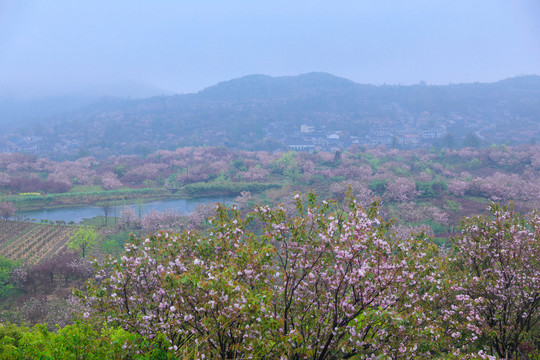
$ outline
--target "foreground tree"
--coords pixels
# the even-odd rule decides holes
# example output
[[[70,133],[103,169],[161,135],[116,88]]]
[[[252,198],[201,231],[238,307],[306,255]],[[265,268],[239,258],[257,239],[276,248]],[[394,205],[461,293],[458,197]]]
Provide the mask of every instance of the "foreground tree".
[[[89,283],[87,301],[100,314],[110,321],[150,339],[162,339],[162,345],[183,358],[247,358],[330,359],[377,356],[404,358],[426,354],[433,347],[432,328],[421,308],[436,276],[435,248],[429,246],[421,236],[403,241],[388,235],[389,224],[380,218],[376,203],[366,211],[351,198],[347,199],[347,208],[343,209],[331,203],[318,204],[315,195],[309,194],[306,202],[295,196],[297,214],[289,217],[283,208],[259,207],[244,217],[235,208],[229,209],[219,205],[208,232],[187,231],[181,234],[161,233],[141,239],[132,238],[126,246],[126,254],[120,260],[110,259],[99,269],[96,281]]]
[[[442,308],[443,318],[446,323],[448,333],[454,341],[471,341],[480,347],[484,344],[488,344],[488,350],[493,354],[505,359],[520,357],[520,346],[533,341],[540,342],[537,331],[540,319],[540,216],[536,212],[528,219],[515,212],[512,205],[502,206],[492,203],[489,207],[490,214],[486,216],[479,216],[462,220],[462,234],[454,240],[454,252],[449,260],[451,279],[451,291],[448,297],[449,302]],[[536,341],[533,337],[536,330]]]
[[[237,210],[230,213],[221,206],[213,221],[213,231],[206,236],[193,232],[185,232],[181,235],[160,232],[147,238],[137,239],[132,237],[126,245],[125,254],[120,260],[109,259],[98,273],[98,282],[89,284],[89,301],[98,312],[127,330],[140,334],[154,341],[161,341],[162,345],[182,358],[198,358],[200,353],[210,358],[237,358],[248,352],[257,353],[257,344],[263,335],[257,323],[269,319],[256,319],[257,309],[268,307],[264,294],[270,294],[269,285],[272,251],[271,247],[257,240],[253,233],[244,233],[244,224]]]
[[[33,327],[21,326],[3,322],[0,326],[0,359],[18,360],[31,359],[69,359],[106,360],[129,359],[145,360],[150,359],[173,359],[163,352],[153,346],[155,344],[141,342],[140,336],[129,333],[121,329],[97,326],[89,323],[80,322],[53,330],[47,329],[46,325],[38,324]]]
[[[353,198],[347,197],[345,209],[336,208],[332,203],[324,202],[318,207],[314,194],[308,194],[306,205],[296,196],[297,216],[287,218],[284,209],[273,210],[263,207],[255,210],[264,225],[264,239],[275,246],[276,252],[273,292],[276,296],[273,300],[271,315],[280,325],[273,329],[274,339],[282,339],[274,346],[289,359],[328,359],[380,357],[399,358],[427,355],[433,346],[432,327],[423,311],[422,304],[431,290],[437,276],[436,248],[430,246],[422,235],[403,240],[394,237],[388,232],[390,224],[379,217],[377,202],[365,211]]]

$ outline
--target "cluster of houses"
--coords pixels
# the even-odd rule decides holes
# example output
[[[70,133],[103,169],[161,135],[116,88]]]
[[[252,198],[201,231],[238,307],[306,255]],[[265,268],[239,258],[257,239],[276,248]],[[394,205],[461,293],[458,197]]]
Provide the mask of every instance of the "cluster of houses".
[[[286,137],[283,142],[285,147],[290,150],[303,151],[334,151],[341,150],[356,145],[366,145],[375,146],[380,145],[405,147],[410,148],[423,146],[431,144],[436,140],[444,138],[447,133],[447,128],[443,124],[434,128],[421,130],[405,128],[391,129],[377,129],[362,137],[354,136],[350,136],[341,131],[325,132],[327,131],[317,130],[312,126],[303,124],[300,128],[300,131],[291,136]]]
[[[4,137],[0,143],[0,152],[14,152],[36,154],[46,151],[67,152],[72,151],[79,147],[79,142],[75,139],[65,139],[61,142],[52,142],[48,141],[42,136],[24,136],[8,138]]]

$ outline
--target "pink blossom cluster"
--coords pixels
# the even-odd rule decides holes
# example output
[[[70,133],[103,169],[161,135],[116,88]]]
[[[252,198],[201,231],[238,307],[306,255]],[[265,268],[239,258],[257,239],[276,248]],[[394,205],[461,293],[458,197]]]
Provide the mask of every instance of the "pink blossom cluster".
[[[1,217],[5,220],[7,220],[14,216],[16,212],[16,208],[12,201],[10,202],[0,201],[0,217]]]
[[[101,179],[102,185],[105,190],[112,190],[117,189],[123,186],[122,182],[120,181],[115,173],[111,172],[107,172],[102,175]]]
[[[244,180],[250,182],[259,182],[264,180],[269,174],[269,170],[263,168],[259,166],[252,166],[248,170],[239,173],[239,177]]]
[[[430,317],[421,312],[423,301],[421,289],[429,289],[431,285],[425,276],[434,272],[437,265],[434,248],[421,239],[401,240],[385,236],[388,225],[377,214],[376,204],[366,212],[352,197],[348,201],[349,211],[339,216],[334,213],[335,205],[326,201],[319,205],[313,193],[306,196],[295,196],[297,216],[288,216],[283,207],[260,206],[244,217],[235,207],[228,209],[219,205],[208,232],[186,231],[180,235],[164,232],[126,244],[125,255],[120,259],[109,259],[97,274],[97,282],[89,285],[88,302],[109,321],[153,339],[160,334],[166,334],[169,348],[180,356],[185,349],[195,347],[208,358],[277,358],[285,354],[287,358],[310,356],[319,359],[356,356],[384,356],[408,358],[425,352],[426,345],[432,341]],[[413,331],[420,324],[427,329],[421,332]]]
[[[439,294],[446,299],[441,309],[443,323],[446,331],[462,341],[487,342],[492,350],[501,358],[514,358],[520,349],[520,345],[535,331],[535,326],[540,320],[540,216],[534,212],[528,219],[515,212],[511,206],[502,206],[492,203],[489,209],[489,215],[463,219],[462,234],[454,240],[454,253],[449,258],[449,270],[452,275],[448,292]]]
[[[385,196],[391,200],[391,201],[402,202],[408,201],[414,199],[418,195],[418,191],[416,189],[416,185],[414,181],[410,179],[400,177],[389,183],[387,187]]]
[[[154,233],[159,230],[170,231],[176,231],[180,230],[183,224],[183,218],[180,211],[177,211],[172,209],[168,209],[163,211],[159,211],[153,210],[148,213],[142,218],[141,223],[144,233]]]

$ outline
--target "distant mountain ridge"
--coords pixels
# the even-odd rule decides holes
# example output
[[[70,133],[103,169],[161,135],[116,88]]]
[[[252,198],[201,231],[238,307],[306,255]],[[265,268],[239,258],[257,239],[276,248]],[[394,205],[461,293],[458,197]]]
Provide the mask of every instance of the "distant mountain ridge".
[[[540,112],[540,76],[535,75],[515,77],[488,84],[482,83],[439,85],[375,85],[361,84],[326,73],[309,73],[296,76],[283,76],[251,75],[222,82],[193,94],[158,96],[136,100],[108,98],[74,111],[46,118],[47,122],[56,124],[53,132],[50,126],[36,126],[24,134],[43,136],[42,153],[55,157],[77,148],[79,153],[100,156],[115,154],[143,153],[189,145],[220,145],[238,148],[273,150],[283,147],[285,138],[299,132],[302,123],[320,130],[338,132],[360,139],[373,142],[374,133],[414,132],[443,126],[458,140],[463,139],[468,132],[480,132],[483,139],[494,142],[503,141],[502,132],[510,143],[531,141],[539,136]],[[53,145],[67,141],[74,145],[69,148]]]
[[[296,76],[291,76],[273,77],[266,75],[251,75],[227,81],[222,82],[198,92],[197,95],[209,100],[261,100],[284,98],[297,95],[302,90],[312,93],[319,91],[351,91],[359,85],[352,81],[344,78],[337,77],[327,73],[308,73]]]

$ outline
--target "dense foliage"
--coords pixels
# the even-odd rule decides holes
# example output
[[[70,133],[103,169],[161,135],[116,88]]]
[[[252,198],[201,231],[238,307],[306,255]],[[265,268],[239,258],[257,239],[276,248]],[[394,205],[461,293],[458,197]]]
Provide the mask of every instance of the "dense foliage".
[[[484,149],[423,149],[404,151],[380,148],[352,148],[345,152],[283,153],[236,151],[217,147],[193,148],[189,147],[158,151],[147,156],[112,156],[103,161],[88,157],[72,161],[58,162],[20,154],[0,154],[0,216],[11,218],[19,211],[31,208],[94,203],[122,205],[127,199],[160,198],[175,196],[237,196],[246,191],[252,193],[254,202],[269,204],[287,200],[294,191],[305,192],[312,188],[324,198],[343,199],[349,186],[360,203],[367,206],[375,196],[382,199],[381,211],[388,218],[396,218],[400,228],[425,228],[440,239],[456,233],[459,218],[480,213],[490,201],[515,201],[517,209],[525,212],[540,205],[540,162],[538,146],[526,146],[516,147],[494,146]],[[66,183],[71,190],[61,193],[51,193],[40,185],[48,180]],[[33,179],[33,185],[21,193],[20,180]]]
[[[104,359],[108,360],[133,359],[172,359],[173,357],[135,334],[130,333],[118,328],[93,326],[92,324],[79,322],[60,329],[56,332],[51,331],[41,324],[31,328],[21,327],[11,324],[0,324],[0,359],[4,360],[43,359],[63,359],[67,360],[84,359]]]
[[[171,348],[184,355],[194,349],[210,358],[278,357],[279,353],[293,359],[307,356],[318,359],[387,353],[400,346],[403,351],[413,352],[417,350],[410,340],[427,341],[407,330],[396,336],[400,323],[412,325],[418,319],[412,310],[416,308],[421,293],[419,276],[429,271],[433,250],[426,242],[415,239],[406,242],[390,238],[387,233],[388,224],[378,217],[376,206],[365,213],[359,204],[350,199],[348,210],[339,210],[326,202],[318,206],[313,195],[309,195],[307,205],[296,199],[296,216],[288,217],[283,208],[260,207],[243,219],[238,211],[220,207],[207,235],[189,232],[178,235],[163,233],[126,244],[126,254],[119,260],[111,259],[98,275],[99,282],[91,286],[88,301],[108,319],[129,330],[154,339],[162,332]]]
[[[294,213],[282,207],[261,206],[244,216],[237,210],[219,206],[207,232],[187,231],[181,234],[161,232],[149,237],[131,239],[121,260],[112,258],[101,265],[95,281],[89,283],[88,295],[82,295],[90,309],[84,316],[117,326],[151,341],[161,350],[182,358],[285,358],[289,359],[390,358],[491,358],[495,356],[513,358],[524,353],[539,355],[538,328],[540,287],[538,257],[540,219],[533,215],[529,223],[506,207],[491,206],[492,215],[465,219],[461,235],[455,239],[455,248],[446,256],[438,252],[423,234],[403,238],[394,236],[386,222],[378,216],[377,203],[365,210],[352,198],[348,198],[344,206],[318,200],[310,193],[305,201],[296,195]]]
[[[540,216],[534,212],[528,220],[514,211],[512,207],[491,204],[489,208],[491,214],[462,220],[462,234],[454,240],[455,250],[449,260],[452,277],[452,301],[443,310],[443,318],[455,326],[454,338],[465,337],[475,339],[480,344],[489,344],[489,348],[501,358],[506,358],[514,356],[527,341],[540,341],[539,323],[540,319]]]
[[[310,358],[314,359],[355,358],[450,358],[539,356],[539,216],[524,217],[510,207],[490,205],[490,215],[476,216],[491,201],[516,200],[516,209],[524,213],[540,204],[540,160],[537,146],[512,147],[496,146],[484,149],[434,150],[353,149],[343,153],[295,153],[235,152],[222,148],[180,148],[173,151],[160,151],[143,158],[136,156],[115,156],[104,161],[87,158],[60,163],[24,155],[6,154],[0,156],[1,217],[9,218],[24,204],[46,200],[48,204],[79,201],[89,194],[119,199],[126,195],[175,191],[197,194],[212,192],[237,195],[236,208],[201,206],[188,215],[170,210],[140,216],[132,205],[124,207],[114,229],[106,228],[101,248],[92,241],[89,250],[110,249],[119,256],[99,263],[96,280],[89,285],[85,309],[68,297],[66,286],[80,287],[84,278],[91,275],[86,249],[85,259],[66,253],[33,266],[22,267],[8,260],[2,262],[0,280],[3,296],[19,295],[21,317],[1,315],[12,321],[33,323],[48,321],[48,331],[73,323],[72,312],[87,316],[67,331],[85,331],[94,346],[106,348],[117,341],[101,332],[112,331],[129,338],[124,352],[110,353],[102,358],[117,358],[153,356],[192,358]],[[39,194],[43,180],[70,182],[71,192],[56,194]],[[19,195],[18,179],[32,178],[37,187]],[[326,202],[312,196],[292,198],[291,193],[314,188]],[[39,327],[31,331],[20,327],[30,338],[45,336]],[[67,342],[66,332],[52,332],[46,336]],[[52,340],[32,349],[46,355]],[[128,231],[136,231],[143,236],[132,236],[121,253]],[[22,354],[28,343],[10,344]],[[120,238],[107,233],[119,230],[125,234]],[[462,218],[461,231],[458,235],[457,219]],[[434,248],[433,242],[451,247]],[[391,225],[382,218],[396,218]],[[370,206],[376,196],[382,201]],[[84,250],[73,241],[72,248]],[[64,294],[51,302],[57,292]]]

